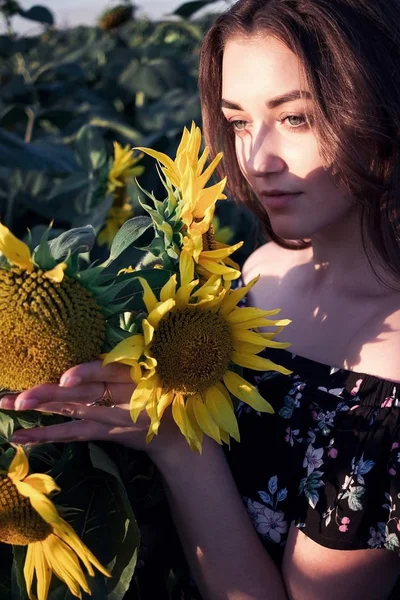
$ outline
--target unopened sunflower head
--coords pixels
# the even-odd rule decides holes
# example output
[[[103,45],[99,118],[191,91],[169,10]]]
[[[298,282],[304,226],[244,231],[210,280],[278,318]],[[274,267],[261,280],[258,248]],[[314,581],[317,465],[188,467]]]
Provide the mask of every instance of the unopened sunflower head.
[[[107,577],[111,576],[79,538],[72,527],[60,517],[53,503],[48,496],[60,490],[54,480],[47,474],[28,474],[30,468],[23,448],[19,446],[7,472],[0,473],[0,542],[14,545],[27,546],[24,574],[29,599],[47,600],[51,579],[53,573],[66,584],[72,595],[81,598],[81,590],[90,594],[90,589],[79,561],[83,563],[89,575],[95,576],[94,567]],[[36,597],[32,592],[32,586],[36,575]]]
[[[238,440],[239,436],[231,395],[260,411],[273,412],[270,404],[263,399],[255,387],[246,381],[238,372],[242,366],[257,370],[274,370],[288,375],[288,370],[258,355],[267,346],[286,348],[289,344],[273,340],[279,330],[291,321],[268,319],[280,310],[265,311],[255,308],[238,308],[238,304],[257,281],[232,292],[228,283],[223,285],[220,278],[213,276],[200,287],[197,280],[187,282],[183,276],[184,284],[178,288],[174,274],[161,290],[159,297],[154,294],[145,280],[141,280],[147,313],[138,332],[118,344],[104,359],[104,363],[121,362],[131,366],[132,377],[137,385],[131,399],[131,415],[134,422],[145,409],[151,421],[147,438],[149,442],[158,431],[162,416],[166,408],[171,405],[173,417],[192,449],[201,451],[203,433],[207,434],[219,443],[229,443],[230,436]],[[259,327],[279,328],[271,333],[260,333]]]
[[[104,349],[108,324],[107,319],[121,310],[121,306],[113,302],[120,288],[119,284],[111,286],[100,282],[101,269],[97,267],[80,271],[78,254],[88,251],[95,241],[95,232],[90,226],[66,232],[51,242],[47,241],[48,231],[44,235],[39,246],[33,250],[26,244],[15,237],[4,225],[0,224],[0,251],[2,255],[0,265],[0,388],[19,391],[47,382],[57,382],[64,371],[77,364],[96,359]]]
[[[227,198],[223,193],[226,182],[225,178],[210,186],[206,186],[222,158],[222,153],[218,154],[207,168],[206,163],[210,151],[207,146],[199,157],[201,142],[201,130],[193,123],[190,131],[185,128],[174,160],[162,153],[145,147],[136,148],[158,160],[160,171],[160,176],[168,193],[167,201],[159,202],[151,194],[147,194],[153,201],[155,209],[144,204],[141,205],[153,218],[155,228],[164,239],[164,245],[170,249],[169,255],[175,252],[178,257],[183,252],[185,261],[191,260],[193,264],[192,269],[203,281],[213,274],[221,276],[228,282],[241,276],[239,267],[229,256],[243,245],[243,241],[229,247],[215,238],[212,222],[214,217],[216,201]]]

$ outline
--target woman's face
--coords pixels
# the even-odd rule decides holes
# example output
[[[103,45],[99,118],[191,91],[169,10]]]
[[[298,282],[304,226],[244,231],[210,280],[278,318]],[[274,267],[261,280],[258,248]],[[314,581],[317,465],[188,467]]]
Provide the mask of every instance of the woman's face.
[[[234,38],[226,44],[223,57],[222,88],[222,110],[235,133],[236,154],[241,171],[267,211],[274,231],[279,236],[288,239],[308,238],[336,225],[345,218],[354,206],[348,194],[334,183],[329,171],[323,164],[319,151],[313,120],[313,102],[308,89],[301,74],[301,67],[296,55],[277,39],[272,37],[254,37],[250,38]]]

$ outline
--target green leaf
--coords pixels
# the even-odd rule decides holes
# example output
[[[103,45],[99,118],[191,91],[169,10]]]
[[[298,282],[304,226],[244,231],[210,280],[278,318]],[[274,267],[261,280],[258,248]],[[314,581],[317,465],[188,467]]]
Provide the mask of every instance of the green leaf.
[[[99,170],[106,164],[108,156],[105,143],[102,136],[95,127],[85,125],[78,133],[76,143],[76,150],[78,155],[78,159],[83,168],[87,171]]]
[[[12,577],[11,581],[12,589],[12,600],[26,600],[27,598],[24,575],[23,572],[25,562],[26,552],[26,547],[22,546],[13,546],[12,549],[14,559],[12,567]]]
[[[125,222],[116,235],[111,246],[109,257],[104,264],[105,267],[109,265],[120,256],[120,254],[130,246],[131,246],[134,241],[141,237],[142,234],[152,226],[152,221],[149,217],[143,216],[135,217]]]
[[[48,239],[49,235],[50,228],[46,228],[48,229],[44,232],[39,245],[33,252],[33,259],[36,265],[42,270],[47,271],[53,269],[57,264],[57,262],[52,255],[50,251]]]
[[[69,255],[77,252],[81,253],[90,251],[95,242],[95,231],[91,225],[86,225],[86,226],[75,228],[67,231],[48,243],[49,245],[51,254],[56,261],[64,260]]]
[[[208,5],[216,2],[216,0],[193,0],[183,4],[175,10],[172,14],[179,16],[186,19],[191,17],[192,15]]]
[[[54,24],[54,16],[45,6],[36,5],[25,11],[20,9],[20,15],[25,18],[31,20],[52,25]]]
[[[13,169],[17,168],[27,170],[45,171],[55,175],[61,175],[69,173],[77,169],[77,165],[73,153],[67,148],[59,144],[52,144],[48,142],[42,142],[26,143],[20,138],[14,134],[1,129],[0,132],[0,166]]]
[[[0,412],[0,444],[3,444],[9,442],[14,431],[14,423],[13,418],[1,411]]]

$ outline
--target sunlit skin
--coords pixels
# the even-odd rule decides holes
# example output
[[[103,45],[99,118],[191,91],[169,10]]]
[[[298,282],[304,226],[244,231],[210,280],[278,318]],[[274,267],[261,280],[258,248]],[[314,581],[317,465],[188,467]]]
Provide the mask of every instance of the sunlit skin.
[[[354,210],[354,204],[348,194],[335,183],[328,167],[323,164],[315,130],[313,111],[313,102],[298,59],[283,43],[272,37],[231,40],[226,45],[223,61],[222,111],[234,130],[238,163],[243,174],[266,208],[274,231],[280,236],[287,239],[299,239],[309,237],[335,222],[347,218],[350,211]],[[291,192],[302,192],[281,208],[269,207],[265,197],[259,194],[276,189]]]

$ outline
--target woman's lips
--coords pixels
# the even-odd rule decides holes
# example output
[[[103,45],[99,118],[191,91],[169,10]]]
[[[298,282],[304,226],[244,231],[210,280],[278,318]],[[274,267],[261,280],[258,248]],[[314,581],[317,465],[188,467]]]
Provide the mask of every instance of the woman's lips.
[[[297,193],[293,193],[273,194],[274,195],[262,193],[261,192],[260,196],[264,205],[268,208],[272,210],[281,210],[287,208],[294,199],[302,194],[301,192]]]

